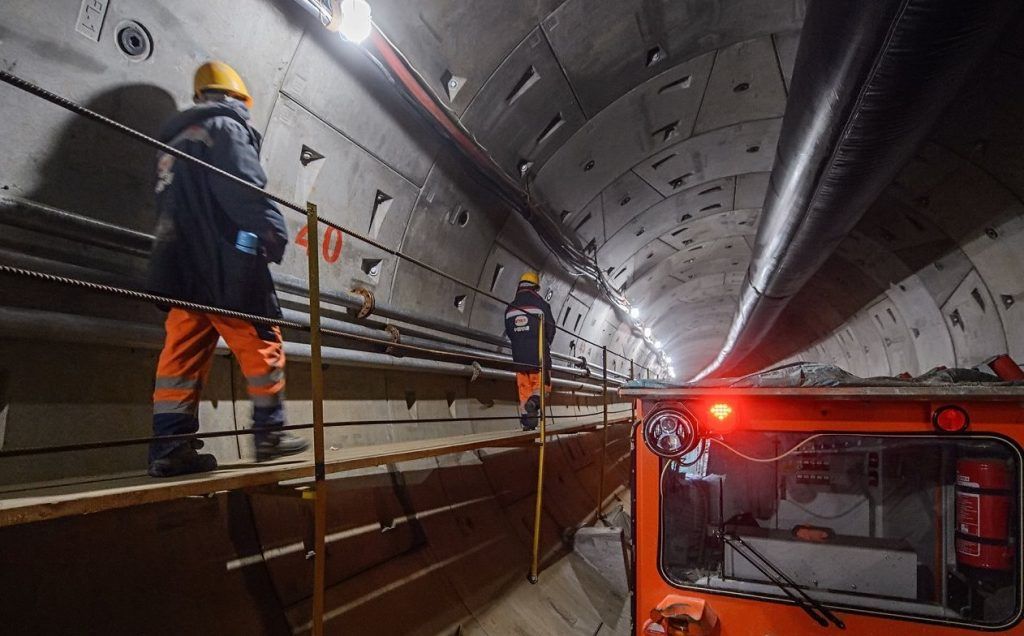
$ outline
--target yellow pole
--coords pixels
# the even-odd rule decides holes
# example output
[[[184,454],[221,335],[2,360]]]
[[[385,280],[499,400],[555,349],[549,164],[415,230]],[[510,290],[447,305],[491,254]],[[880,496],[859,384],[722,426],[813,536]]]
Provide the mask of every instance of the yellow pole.
[[[636,419],[636,399],[631,400],[630,434],[630,447],[633,451],[634,433],[633,426],[635,425]],[[635,378],[635,366],[634,361],[631,357],[630,362],[630,379],[632,382]]]
[[[312,631],[314,636],[323,636],[324,632],[326,549],[326,521],[327,499],[324,457],[324,417],[323,402],[324,396],[323,371],[321,355],[320,303],[318,229],[317,206],[307,202],[307,238],[309,289],[311,371],[311,395],[313,418],[315,484],[314,519],[314,568],[312,620]]]
[[[539,451],[537,484],[531,567],[528,577],[529,582],[535,585],[538,581],[540,536],[542,508],[542,501],[546,436],[546,428],[545,407],[546,403],[545,364],[545,344],[544,329],[545,315],[539,316],[538,341],[540,392],[540,416],[539,423],[540,445]]]
[[[595,525],[597,520],[603,520],[603,505],[605,490],[605,477],[606,451],[608,443],[608,403],[607,394],[608,386],[607,381],[608,373],[607,368],[608,362],[607,347],[602,347],[602,364],[603,368],[602,383],[603,416],[602,437],[602,444],[599,463],[600,476]]]

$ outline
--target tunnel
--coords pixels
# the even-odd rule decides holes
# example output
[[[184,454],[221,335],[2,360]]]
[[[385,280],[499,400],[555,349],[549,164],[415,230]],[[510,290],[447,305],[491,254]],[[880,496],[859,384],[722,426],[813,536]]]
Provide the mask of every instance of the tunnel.
[[[515,634],[636,634],[630,562],[634,404],[619,387],[740,376],[796,362],[832,364],[858,376],[918,376],[937,368],[980,368],[999,355],[1024,361],[1024,118],[1024,16],[1016,2],[958,3],[933,0],[287,0],[51,0],[0,4],[0,397],[0,631],[15,634]],[[256,463],[246,376],[221,341],[197,407],[204,444],[221,465],[209,480],[145,477],[166,304],[148,293],[147,272],[158,226],[156,195],[161,127],[194,101],[193,73],[211,59],[231,64],[252,94],[251,125],[262,137],[263,190],[276,200],[289,237],[282,261],[269,267],[281,306],[288,425],[316,447],[297,459]],[[533,271],[553,315],[552,363],[540,435],[524,431],[505,319],[522,274]],[[369,11],[364,33],[353,36],[351,19]]]

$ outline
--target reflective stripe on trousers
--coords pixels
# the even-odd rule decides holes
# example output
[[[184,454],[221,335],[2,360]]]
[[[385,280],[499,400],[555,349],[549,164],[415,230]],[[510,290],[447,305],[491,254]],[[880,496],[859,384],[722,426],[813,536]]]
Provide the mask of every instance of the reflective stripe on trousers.
[[[253,402],[254,427],[274,427],[284,424],[283,405],[285,382],[284,372],[285,358],[280,328],[256,325],[243,320],[216,315],[190,312],[175,308],[169,311],[165,322],[166,336],[157,367],[153,396],[154,412],[154,436],[194,433],[198,426],[196,418],[201,391],[211,366],[218,339],[222,336],[238,361],[246,379],[249,395]],[[167,454],[182,442],[157,442],[151,449],[151,460]]]

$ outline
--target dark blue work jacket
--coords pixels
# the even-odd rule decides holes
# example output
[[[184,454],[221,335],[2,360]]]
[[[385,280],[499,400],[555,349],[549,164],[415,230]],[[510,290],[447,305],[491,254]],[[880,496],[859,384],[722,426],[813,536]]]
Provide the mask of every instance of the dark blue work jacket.
[[[535,289],[528,287],[520,287],[513,302],[506,307],[505,320],[505,332],[511,343],[512,354],[514,361],[535,367],[539,370],[538,342],[540,320],[544,318],[545,354],[545,369],[550,372],[551,364],[550,346],[556,334],[557,328],[550,306]],[[517,368],[516,371],[529,371],[529,369]]]
[[[284,221],[275,203],[268,198],[190,162],[160,152],[157,159],[156,199],[158,216],[155,243],[150,257],[149,288],[153,293],[193,302],[274,318],[282,316],[267,262],[281,262],[288,239]],[[261,137],[249,124],[249,112],[241,102],[230,99],[224,101],[200,105],[178,114],[164,126],[159,139],[174,147],[258,186],[265,187],[267,179],[259,161]],[[252,255],[235,248],[238,230],[254,233],[259,239],[259,254]]]

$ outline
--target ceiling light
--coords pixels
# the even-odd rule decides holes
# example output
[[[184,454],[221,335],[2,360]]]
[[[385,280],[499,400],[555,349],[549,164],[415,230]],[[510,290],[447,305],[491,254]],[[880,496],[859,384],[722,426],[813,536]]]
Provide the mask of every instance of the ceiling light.
[[[649,327],[645,327],[643,333],[645,338],[651,338],[652,334],[652,329]]]
[[[371,9],[366,0],[341,0],[340,7],[341,14],[339,32],[346,40],[355,43],[361,43],[370,35],[372,28]]]
[[[634,307],[632,307],[629,311],[630,316],[635,319],[639,318],[640,312],[638,308]]]
[[[661,341],[659,340],[655,340],[654,343],[655,348],[660,350],[661,349],[663,345]]]

